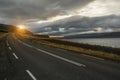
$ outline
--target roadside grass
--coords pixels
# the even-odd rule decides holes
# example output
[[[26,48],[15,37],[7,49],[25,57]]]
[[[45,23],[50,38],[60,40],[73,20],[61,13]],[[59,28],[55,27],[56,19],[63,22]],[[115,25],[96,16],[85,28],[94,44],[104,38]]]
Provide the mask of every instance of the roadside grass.
[[[0,33],[0,38],[2,38],[7,35],[7,33],[1,32]]]
[[[119,55],[113,53],[109,53],[101,51],[94,50],[82,48],[81,47],[69,46],[62,44],[51,43],[46,41],[40,41],[42,40],[36,42],[38,42],[38,43],[50,46],[60,48],[67,50],[73,51],[86,54],[94,56],[108,59],[115,60],[120,60],[120,55]]]

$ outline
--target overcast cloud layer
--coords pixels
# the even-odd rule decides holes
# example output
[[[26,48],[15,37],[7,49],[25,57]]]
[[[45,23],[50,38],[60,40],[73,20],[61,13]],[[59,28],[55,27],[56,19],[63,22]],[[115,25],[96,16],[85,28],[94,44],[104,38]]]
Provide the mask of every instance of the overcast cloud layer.
[[[14,22],[14,18],[16,20],[32,20],[41,19],[45,19],[58,15],[66,15],[70,13],[71,11],[82,8],[83,7],[89,3],[93,1],[94,0],[0,0],[0,21],[3,22],[7,20],[12,21]]]

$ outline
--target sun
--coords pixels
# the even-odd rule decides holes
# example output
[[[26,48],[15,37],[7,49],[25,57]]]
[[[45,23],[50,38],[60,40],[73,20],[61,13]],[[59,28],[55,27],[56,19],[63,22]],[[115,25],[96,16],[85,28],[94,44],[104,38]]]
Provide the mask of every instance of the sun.
[[[23,30],[26,28],[24,25],[17,25],[18,29]]]

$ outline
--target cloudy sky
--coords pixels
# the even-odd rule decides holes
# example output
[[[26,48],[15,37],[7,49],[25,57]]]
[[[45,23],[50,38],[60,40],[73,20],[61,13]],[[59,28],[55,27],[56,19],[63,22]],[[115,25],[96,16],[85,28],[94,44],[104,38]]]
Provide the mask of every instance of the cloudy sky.
[[[120,0],[0,0],[0,23],[20,24],[26,24],[24,23],[33,24],[31,23],[38,24],[47,23],[52,22],[57,20],[66,18],[77,15],[83,16],[94,17],[101,16],[112,15],[110,14],[116,15],[120,15],[120,4],[119,6]]]

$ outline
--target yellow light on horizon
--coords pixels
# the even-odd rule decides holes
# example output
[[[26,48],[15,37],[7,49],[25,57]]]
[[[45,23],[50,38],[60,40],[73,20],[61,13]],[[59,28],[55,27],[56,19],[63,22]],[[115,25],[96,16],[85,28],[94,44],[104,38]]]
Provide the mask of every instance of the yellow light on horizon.
[[[26,27],[23,25],[17,25],[17,26],[20,30],[24,30]]]

